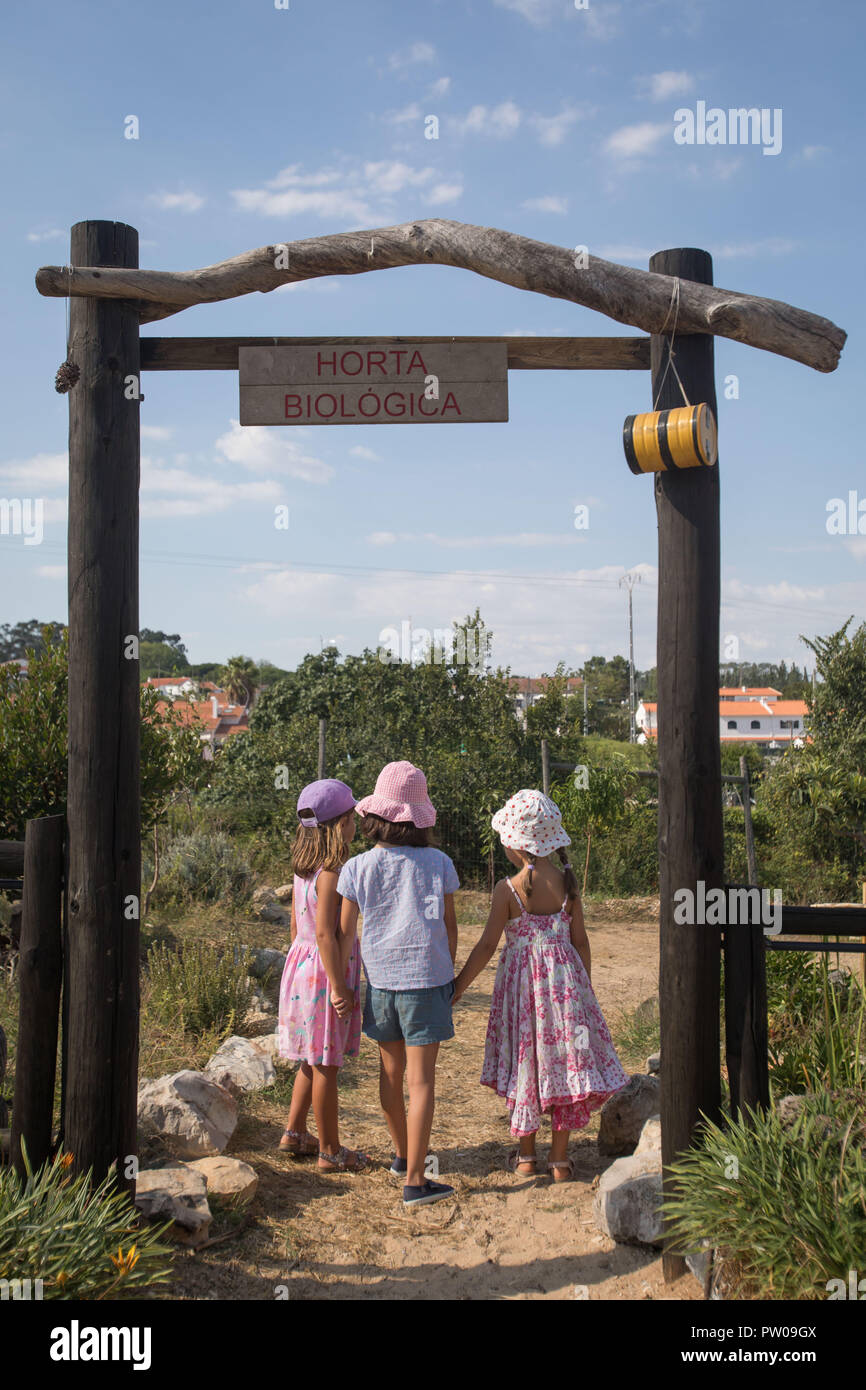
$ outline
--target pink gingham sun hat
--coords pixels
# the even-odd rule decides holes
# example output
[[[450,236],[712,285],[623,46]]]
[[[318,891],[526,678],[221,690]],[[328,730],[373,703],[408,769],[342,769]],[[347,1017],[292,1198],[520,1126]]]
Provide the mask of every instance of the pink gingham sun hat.
[[[426,778],[422,771],[407,761],[391,762],[383,768],[377,780],[374,793],[358,802],[356,808],[359,815],[372,814],[391,822],[412,822],[421,829],[433,826],[436,820],[436,811],[428,796]]]
[[[571,841],[563,826],[558,806],[547,796],[537,790],[521,789],[492,817],[491,823],[505,847],[544,857],[556,850],[570,845]]]

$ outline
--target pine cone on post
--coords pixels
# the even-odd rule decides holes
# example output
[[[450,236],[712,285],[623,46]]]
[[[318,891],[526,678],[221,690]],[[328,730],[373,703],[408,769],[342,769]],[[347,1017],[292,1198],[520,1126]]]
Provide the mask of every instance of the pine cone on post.
[[[55,390],[59,393],[66,393],[76,384],[80,376],[80,369],[78,365],[68,359],[61,364],[56,374],[55,381]]]

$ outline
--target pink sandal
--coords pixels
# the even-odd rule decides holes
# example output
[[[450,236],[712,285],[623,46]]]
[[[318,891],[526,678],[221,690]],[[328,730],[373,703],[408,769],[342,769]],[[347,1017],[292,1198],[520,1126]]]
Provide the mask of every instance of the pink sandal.
[[[279,1150],[299,1156],[306,1156],[319,1153],[319,1141],[307,1131],[301,1132],[285,1128],[279,1143]]]
[[[573,1180],[575,1173],[575,1161],[572,1157],[566,1160],[558,1161],[548,1161],[546,1167],[548,1173],[554,1182],[561,1182]],[[568,1172],[568,1178],[557,1178],[553,1171],[558,1169],[566,1169]]]
[[[361,1151],[352,1151],[341,1145],[335,1154],[330,1154],[320,1150],[318,1167],[320,1172],[360,1172],[370,1167],[370,1158]],[[332,1167],[322,1167],[322,1160],[326,1161]]]

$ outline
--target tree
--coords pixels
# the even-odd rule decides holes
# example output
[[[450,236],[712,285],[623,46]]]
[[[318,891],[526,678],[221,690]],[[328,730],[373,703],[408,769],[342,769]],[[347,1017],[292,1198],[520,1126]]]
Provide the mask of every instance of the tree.
[[[582,892],[586,891],[592,836],[601,831],[610,829],[625,814],[627,793],[634,782],[628,760],[616,752],[604,761],[577,769],[570,779],[554,784],[550,793],[559,806],[566,829],[573,838],[585,837],[586,848]]]
[[[67,784],[67,733],[68,635],[65,631],[60,642],[51,643],[51,629],[45,628],[41,653],[29,648],[27,675],[15,667],[0,667],[0,838],[23,839],[27,819],[65,812]],[[142,720],[141,745],[141,806],[143,827],[148,830],[165,813],[166,801],[185,781],[193,787],[206,771],[199,732],[172,709],[157,711],[158,691],[143,686],[141,696]]]
[[[241,655],[229,659],[220,673],[220,682],[231,702],[248,705],[255,691],[260,672],[251,659]]]
[[[185,655],[172,643],[142,639],[139,645],[139,669],[142,680],[155,676],[189,675],[189,667]]]
[[[54,645],[59,642],[65,629],[63,624],[56,622],[42,623],[35,619],[14,624],[0,624],[0,663],[24,658],[29,650],[41,653],[47,645]]]

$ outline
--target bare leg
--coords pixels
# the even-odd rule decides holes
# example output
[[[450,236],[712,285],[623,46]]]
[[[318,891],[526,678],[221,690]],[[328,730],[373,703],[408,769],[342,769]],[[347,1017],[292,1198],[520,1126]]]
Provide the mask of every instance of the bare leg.
[[[316,1121],[321,1153],[336,1153],[339,1146],[338,1101],[338,1090],[337,1079],[339,1067],[318,1065],[313,1067],[312,1094],[312,1103]]]
[[[536,1153],[536,1133],[519,1137],[519,1159],[515,1171],[523,1175],[533,1175],[536,1171],[535,1163]],[[525,1157],[526,1162],[522,1161]]]
[[[552,1129],[551,1147],[548,1157],[548,1163],[558,1162],[564,1164],[568,1162],[568,1147],[571,1131],[564,1129]],[[568,1181],[571,1175],[568,1169],[564,1167],[552,1169],[552,1175],[555,1182]]]
[[[406,1046],[402,1040],[379,1044],[380,1056],[379,1090],[381,1106],[387,1122],[396,1156],[404,1159],[407,1154],[407,1121],[403,1090],[403,1081],[406,1068]]]
[[[286,1125],[287,1129],[302,1134],[307,1132],[308,1115],[312,1104],[313,1092],[312,1070],[308,1062],[301,1062],[293,1088],[290,1109]]]
[[[407,1184],[411,1186],[422,1186],[426,1180],[424,1172],[435,1104],[435,1067],[440,1043],[406,1047],[409,1102],[407,1126]]]

